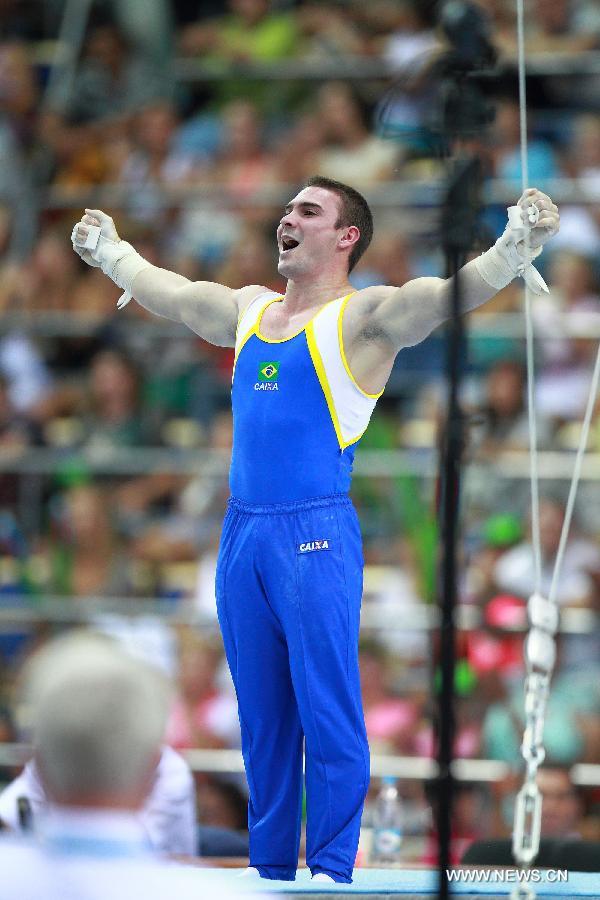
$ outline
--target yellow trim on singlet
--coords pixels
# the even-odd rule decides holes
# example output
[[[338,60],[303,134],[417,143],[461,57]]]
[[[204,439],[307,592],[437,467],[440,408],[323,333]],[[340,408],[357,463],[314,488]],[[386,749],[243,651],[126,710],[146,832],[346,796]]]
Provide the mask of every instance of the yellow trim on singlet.
[[[234,377],[237,360],[241,351],[249,339],[254,335],[260,336],[258,332],[258,325],[266,308],[273,302],[279,301],[284,298],[280,295],[276,297],[269,299],[261,308],[254,324],[243,338],[238,348],[235,353],[232,374],[232,382]],[[238,330],[241,320],[241,316],[238,325]]]
[[[236,368],[237,360],[241,351],[247,342],[256,332],[254,325],[248,332],[242,340],[236,353],[235,353],[232,371],[232,382],[234,377]]]
[[[275,298],[267,303],[262,309],[257,318],[255,332],[259,339],[267,343],[274,344],[283,343],[293,339],[307,329],[308,325],[312,323],[323,311],[328,306],[340,299],[339,297],[333,299],[324,304],[317,311],[297,332],[284,338],[276,339],[269,338],[263,335],[260,331],[260,326],[264,313],[269,305],[274,302],[280,302],[285,298],[282,296]],[[350,293],[348,297],[352,295]]]
[[[273,344],[285,342],[295,337],[303,331],[304,327],[294,334],[282,339],[271,339],[264,336],[260,330],[260,326],[265,310],[273,303],[278,302],[282,302],[284,298],[283,295],[272,299],[264,306],[260,312],[256,322],[255,332],[258,338],[264,342]]]
[[[362,395],[370,399],[377,399],[382,396],[384,389],[377,393],[368,393],[358,384],[349,366],[345,352],[343,338],[343,314],[346,306],[353,293],[346,296],[342,302],[338,318],[338,339],[340,352],[343,364],[347,374],[353,384]]]
[[[328,408],[340,448],[343,450],[358,441],[364,432],[360,435],[348,441],[344,441],[331,390],[320,352],[318,348],[314,333],[314,327],[313,320],[310,320],[305,327],[307,343],[312,362],[327,403]]]

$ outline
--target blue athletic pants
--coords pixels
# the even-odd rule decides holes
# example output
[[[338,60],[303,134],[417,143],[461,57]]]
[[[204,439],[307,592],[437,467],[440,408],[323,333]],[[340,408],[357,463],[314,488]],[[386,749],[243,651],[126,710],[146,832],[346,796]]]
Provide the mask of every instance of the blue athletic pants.
[[[302,754],[304,742],[307,811],[306,840],[307,863],[313,874],[325,872],[339,882],[350,882],[358,844],[361,815],[369,781],[369,754],[362,709],[358,665],[358,640],[363,564],[360,532],[356,513],[347,494],[261,507],[230,498],[223,528],[216,577],[217,607],[227,658],[237,694],[243,753],[249,789],[250,864],[265,878],[294,880],[297,867],[301,824],[302,786]]]

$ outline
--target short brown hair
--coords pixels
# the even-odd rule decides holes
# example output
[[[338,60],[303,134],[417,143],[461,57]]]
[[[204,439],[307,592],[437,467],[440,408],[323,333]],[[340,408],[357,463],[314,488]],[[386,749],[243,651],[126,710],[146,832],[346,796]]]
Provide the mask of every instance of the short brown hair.
[[[353,248],[349,258],[349,272],[351,272],[370,244],[373,233],[373,218],[369,205],[363,196],[353,188],[345,184],[326,177],[317,175],[309,178],[305,183],[305,187],[319,187],[336,194],[341,202],[340,211],[337,222],[335,227],[356,226],[360,232],[360,236]]]

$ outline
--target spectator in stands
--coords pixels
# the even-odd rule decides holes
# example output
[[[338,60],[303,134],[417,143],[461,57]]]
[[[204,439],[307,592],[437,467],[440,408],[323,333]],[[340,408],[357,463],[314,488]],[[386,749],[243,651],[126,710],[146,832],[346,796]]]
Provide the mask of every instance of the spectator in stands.
[[[502,55],[513,56],[515,48],[515,37],[517,26],[516,8],[506,4],[504,0],[478,0],[478,5],[484,8],[489,18],[491,39],[497,51]]]
[[[224,692],[218,683],[224,662],[223,653],[218,647],[190,630],[180,632],[179,659],[179,668],[177,680],[177,690],[168,721],[166,737],[167,743],[177,749],[208,748],[223,748],[229,746],[239,746],[240,741],[236,702],[232,688]]]
[[[596,184],[600,178],[600,117],[594,113],[579,113],[574,116],[571,127],[572,134],[569,143],[569,152],[565,156],[563,164],[569,174],[582,180],[582,186]]]
[[[17,289],[19,293],[18,302],[20,311],[32,313],[41,312],[66,312],[70,307],[70,298],[78,279],[80,267],[72,264],[68,257],[63,233],[51,227],[41,232],[29,258],[20,268]]]
[[[94,356],[90,364],[88,405],[83,411],[84,445],[89,446],[115,447],[138,446],[158,441],[156,435],[147,432],[144,426],[140,392],[141,388],[140,375],[130,358],[121,351],[111,349],[102,351]]]
[[[467,562],[465,582],[463,586],[463,602],[467,602],[485,604],[497,591],[494,573],[496,564],[501,556],[514,546],[522,541],[523,531],[521,517],[512,512],[495,512],[481,522],[481,502],[477,508],[474,526],[476,545]],[[499,482],[492,491],[497,495],[504,480],[499,478]],[[469,490],[469,500],[471,495],[471,490]],[[497,503],[494,510],[498,509]]]
[[[228,13],[184,28],[181,37],[181,50],[188,55],[199,55],[207,63],[254,62],[266,63],[288,58],[294,54],[298,46],[298,31],[294,16],[276,10],[271,0],[228,0]]]
[[[413,258],[412,248],[407,234],[395,230],[383,230],[374,236],[372,243],[351,275],[351,281],[356,289],[361,289],[370,285],[381,284],[398,284],[402,285],[415,276],[412,270]]]
[[[528,51],[532,53],[544,52],[553,53],[576,53],[597,48],[600,31],[600,13],[596,4],[587,0],[533,0],[529,12],[527,42]]]
[[[93,4],[92,15],[95,22],[114,21],[132,44],[156,67],[169,65],[172,48],[172,31],[175,21],[175,7],[187,0],[103,0]],[[65,0],[44,0],[45,37],[52,39],[58,32],[66,6]],[[203,5],[202,0],[197,0],[192,6]]]
[[[111,0],[112,11],[120,29],[132,45],[136,47],[155,68],[166,70],[172,62],[174,14],[172,0]]]
[[[92,19],[81,57],[73,79],[63,79],[50,100],[51,105],[40,113],[38,135],[44,147],[45,180],[52,173],[53,178],[67,187],[99,183],[114,177],[114,158],[123,155],[123,142],[126,137],[128,124],[140,108],[156,100],[171,96],[169,67],[154,65],[139,52],[112,21],[100,16]]]
[[[474,840],[490,835],[490,792],[489,785],[482,783],[461,783],[456,784],[453,802],[453,809],[450,844],[450,861],[452,865],[459,865],[464,853]],[[432,827],[425,850],[419,861],[430,866],[436,865],[438,861],[439,840],[436,830]],[[432,818],[435,822],[439,795],[433,790],[430,783],[426,789],[432,809]]]
[[[160,753],[169,700],[169,683],[152,667],[134,659],[105,640],[81,633],[59,638],[35,655],[26,670],[22,695],[35,750],[35,761],[51,806],[38,825],[39,840],[10,840],[0,845],[4,898],[18,900],[26,896],[36,900],[62,900],[68,891],[84,900],[97,896],[161,898],[171,894],[180,898],[197,897],[199,892],[229,898],[235,891],[198,869],[187,869],[155,859],[149,851],[138,815],[151,790]]]
[[[131,592],[131,575],[126,554],[118,541],[111,519],[111,512],[106,491],[90,484],[81,484],[70,488],[55,503],[54,519],[56,528],[55,536],[41,545],[32,574],[40,590],[75,598],[96,597],[125,597]]]
[[[250,99],[262,109],[278,116],[287,117],[290,104],[298,90],[292,83],[273,82],[259,77],[246,77],[235,73],[235,64],[268,64],[282,62],[297,55],[300,48],[300,38],[296,14],[279,9],[274,0],[227,0],[227,11],[211,19],[183,27],[181,41],[181,50],[184,55],[199,56],[204,65],[221,74],[234,70],[231,75],[214,86],[213,97],[219,106],[234,99]]]
[[[519,104],[511,98],[504,98],[495,104],[495,119],[490,129],[489,144],[493,167],[494,177],[520,184],[521,179],[520,168],[520,121]],[[546,141],[531,134],[528,143],[528,157],[529,177],[532,183],[543,185],[549,179],[557,177],[559,173],[557,158],[551,145]]]
[[[344,60],[349,56],[359,56],[365,53],[365,37],[347,6],[339,7],[334,4],[323,4],[310,0],[298,6],[296,14],[298,25],[301,32],[301,56],[303,60],[328,63],[337,58]]]
[[[561,147],[561,167],[566,176],[577,180],[583,195],[592,200],[595,196],[600,177],[600,119],[595,113],[576,113],[572,117],[568,133],[568,138]],[[600,204],[593,202],[589,202],[584,205],[572,203],[565,204],[560,237],[555,246],[555,251],[563,248],[595,258],[600,252]]]
[[[59,337],[54,343],[55,355],[54,360],[56,367],[68,371],[77,370],[82,366],[86,370],[90,360],[102,339],[100,328],[103,322],[112,315],[119,295],[117,290],[108,289],[101,278],[100,270],[91,270],[81,271],[66,300],[69,315],[75,317],[82,323],[86,322],[91,326],[89,335],[84,334]],[[93,325],[100,326],[96,335],[93,331]],[[151,256],[155,254],[155,248],[149,249]]]
[[[51,180],[65,198],[70,195],[76,196],[84,188],[100,185],[113,179],[114,162],[122,152],[123,138],[115,132],[111,138],[108,134],[99,134],[93,126],[72,126],[66,123],[59,114],[49,110],[42,110],[39,117],[40,127],[40,141],[45,162],[45,170],[38,175],[39,179],[45,181]]]
[[[393,177],[399,156],[398,146],[393,141],[385,141],[369,132],[365,108],[350,86],[341,82],[329,82],[320,89],[317,96],[317,112],[322,124],[326,145],[318,157],[318,170],[323,176],[345,180],[361,189],[367,189],[374,184]]]
[[[127,199],[125,210],[134,221],[151,224],[156,229],[167,227],[172,216],[172,206],[177,204],[178,199],[174,192],[179,191],[181,197],[186,187],[190,185],[202,168],[192,154],[182,152],[178,149],[175,141],[178,123],[175,107],[165,100],[142,107],[131,123],[132,148],[125,160],[117,180],[124,187]],[[171,202],[164,203],[163,191],[171,191]]]
[[[323,149],[324,139],[322,123],[320,118],[315,111],[300,112],[297,117],[291,122],[288,130],[275,135],[273,143],[273,156],[271,168],[271,178],[275,185],[283,184],[288,185],[300,185],[309,177],[311,172],[318,170],[318,163],[319,155]]]
[[[556,589],[556,601],[563,606],[588,606],[593,603],[596,595],[595,579],[600,571],[600,550],[597,543],[576,532],[576,522],[571,528]],[[494,575],[497,586],[503,592],[515,594],[520,597],[528,598],[534,590],[534,565],[531,543],[527,541],[515,546],[502,555],[495,566]],[[564,507],[558,500],[548,497],[540,501],[540,528],[542,575],[541,590],[547,597],[549,589],[564,520]]]
[[[359,651],[361,690],[366,727],[370,745],[374,752],[408,755],[413,751],[414,730],[420,715],[420,704],[418,700],[397,695],[391,687],[392,676],[391,659],[383,645],[376,642],[362,640]]]
[[[541,835],[548,838],[569,839],[579,839],[583,836],[580,831],[584,808],[582,795],[571,779],[571,773],[568,767],[553,765],[551,761],[547,761],[538,769],[537,778],[537,783],[542,795],[542,812]]]
[[[0,451],[4,458],[18,458],[25,449],[35,444],[41,443],[41,431],[35,422],[25,416],[15,408],[10,396],[9,384],[6,378],[0,374]],[[20,489],[20,481],[11,472],[1,472],[0,477],[0,511],[10,508],[16,509],[18,504]]]
[[[272,241],[262,232],[248,227],[233,247],[222,265],[218,268],[215,276],[219,282],[241,287],[248,283],[265,284],[271,289],[283,293],[285,289],[285,284],[273,270],[273,262]]]
[[[39,101],[39,89],[35,70],[26,44],[15,41],[0,44],[0,118],[7,125],[20,148],[28,150],[35,134],[37,106]]]
[[[234,782],[213,776],[200,778],[198,786],[198,797],[201,825],[237,831],[247,831],[247,807],[248,801],[247,794]]]
[[[362,14],[368,16],[379,32],[379,41],[385,59],[398,71],[408,70],[414,66],[418,67],[423,56],[440,47],[439,39],[434,32],[431,9],[427,5],[414,0],[401,0],[396,4],[376,3],[370,10],[364,10]]]
[[[247,198],[267,180],[272,162],[271,157],[264,144],[264,123],[260,112],[255,103],[249,100],[236,100],[226,105],[221,112],[224,130],[221,154],[217,158],[213,168],[208,177],[211,183],[216,182],[224,187],[233,198]]]
[[[537,382],[536,407],[541,414],[558,422],[581,418],[588,398],[590,380],[597,349],[597,338],[600,327],[600,293],[596,269],[591,259],[575,252],[563,250],[554,256],[550,265],[551,293],[544,297],[534,311],[535,331],[542,339],[543,367]],[[564,337],[572,327],[576,336]]]
[[[216,612],[214,589],[214,571],[216,563],[216,546],[221,530],[221,514],[229,492],[226,463],[231,451],[232,435],[231,411],[225,410],[213,416],[205,448],[223,461],[222,472],[192,477],[155,473],[134,480],[118,489],[118,500],[122,517],[138,514],[137,536],[132,545],[132,552],[136,558],[159,567],[178,562],[196,562],[200,556],[201,581],[210,584],[210,591],[200,602],[203,612],[213,616]],[[150,505],[157,500],[169,498],[170,503],[168,512],[163,508],[163,515],[153,521],[149,515]]]
[[[495,364],[486,375],[483,390],[484,394],[481,409],[476,413],[478,422],[474,427],[472,452],[479,458],[493,459],[504,450],[529,450],[529,422],[525,404],[526,374],[521,363],[514,360],[504,360]],[[538,448],[543,449],[549,446],[551,441],[551,434],[548,421],[543,419],[539,424],[537,436]]]
[[[95,123],[105,129],[116,123],[124,124],[145,104],[169,95],[170,90],[165,69],[159,69],[146,60],[127,39],[124,34],[111,20],[99,18],[92,21],[84,44],[82,58],[74,79],[72,92],[56,101],[56,110],[67,122],[76,125]],[[71,87],[65,82],[65,92]],[[101,135],[99,128],[96,133]]]
[[[254,99],[238,99],[225,104],[222,111],[222,137],[219,151],[209,166],[204,176],[210,185],[220,187],[226,195],[226,202],[216,202],[212,200],[194,201],[183,209],[177,230],[178,238],[172,243],[179,246],[182,253],[210,266],[220,265],[243,235],[245,222],[251,227],[264,226],[265,211],[255,204],[244,203],[263,187],[273,182],[276,155],[265,144],[263,117]],[[270,224],[270,208],[266,214]]]
[[[563,250],[554,254],[551,260],[549,272],[551,286],[550,295],[543,298],[539,308],[535,312],[535,322],[538,333],[543,339],[543,361],[546,367],[551,366],[572,365],[581,357],[575,341],[567,336],[571,326],[575,326],[585,333],[585,325],[600,328],[600,286],[598,272],[592,258],[572,250]]]
[[[474,692],[477,679],[464,661],[460,661],[456,671],[455,685],[458,696],[455,710],[456,716],[453,755],[459,758],[480,758],[482,739],[482,700]],[[436,732],[436,713],[431,702],[422,704],[421,717],[414,730],[412,754],[421,757],[435,757],[438,751],[438,738]],[[439,674],[437,678],[439,684]]]
[[[524,677],[523,632],[527,624],[526,604],[523,599],[510,595],[496,594],[481,602],[482,620],[480,628],[462,633],[463,660],[467,664],[475,682],[474,695],[476,702],[470,705],[478,707],[477,712],[481,725],[489,707],[504,700],[508,686],[521,685]]]
[[[0,200],[0,272],[4,283],[7,271],[11,271],[17,267],[10,266],[10,246],[14,221],[14,210],[7,200]],[[10,285],[2,284],[0,291],[0,312],[6,311],[12,299],[11,294],[14,288],[12,280]],[[12,152],[9,145],[8,149],[4,147],[2,127],[0,124],[0,163],[4,161],[3,154]],[[8,187],[0,186],[0,198],[11,196]],[[10,178],[10,169],[7,158],[7,171]],[[12,189],[19,182],[11,184]]]
[[[17,454],[21,449],[41,441],[41,435],[34,422],[29,419],[16,409],[11,399],[8,380],[0,373],[0,447],[5,454],[13,451]],[[0,484],[3,480],[3,476],[0,476]]]
[[[41,351],[32,340],[18,330],[8,330],[0,338],[0,373],[7,383],[10,402],[17,413],[36,420],[44,420],[44,404],[52,388],[52,375]]]
[[[23,182],[24,174],[24,159],[16,137],[9,123],[1,115],[0,120],[0,199],[3,204],[2,225],[3,237],[1,249],[2,257],[9,248],[6,238],[11,233],[5,234],[7,224],[12,225],[12,216],[9,216],[9,200],[11,205],[16,204],[19,187]],[[0,306],[6,306],[2,302]]]

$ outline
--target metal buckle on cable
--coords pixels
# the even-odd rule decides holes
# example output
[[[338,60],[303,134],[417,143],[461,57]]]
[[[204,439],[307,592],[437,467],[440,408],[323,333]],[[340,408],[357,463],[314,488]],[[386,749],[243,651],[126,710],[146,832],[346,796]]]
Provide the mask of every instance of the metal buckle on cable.
[[[539,851],[541,828],[542,797],[537,784],[537,771],[545,757],[543,733],[551,674],[555,664],[556,652],[554,637],[558,624],[558,611],[553,603],[537,593],[529,598],[528,609],[530,628],[525,644],[525,658],[527,669],[525,685],[525,724],[521,752],[526,764],[526,772],[523,785],[516,798],[512,850],[515,860],[522,870],[529,868]],[[520,883],[511,894],[512,900],[534,900],[535,892],[527,883]]]
[[[513,853],[517,862],[528,867],[538,855],[541,830],[542,797],[537,784],[534,779],[525,783],[519,792],[516,799],[515,821],[513,839]]]

